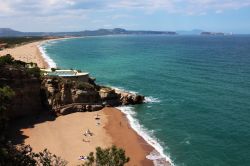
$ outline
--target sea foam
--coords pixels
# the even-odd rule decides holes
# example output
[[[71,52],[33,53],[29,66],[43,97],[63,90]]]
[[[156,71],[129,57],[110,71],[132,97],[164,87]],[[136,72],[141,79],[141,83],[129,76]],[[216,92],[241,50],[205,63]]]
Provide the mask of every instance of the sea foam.
[[[159,103],[162,101],[160,99],[150,96],[146,96],[144,102],[145,103]],[[121,91],[130,93],[134,94],[138,94],[138,92],[134,91],[129,91],[122,87],[118,87],[108,86],[111,87],[113,89],[117,91]]]
[[[45,43],[43,43],[38,46],[39,50],[40,51],[42,56],[47,63],[48,63],[50,69],[51,68],[56,68],[57,67],[55,62],[52,60],[54,59],[52,59],[48,56],[44,47],[45,47]],[[47,41],[46,44],[48,43]]]
[[[132,109],[135,109],[131,106],[122,106],[116,108],[122,111],[126,116],[132,128],[149,144],[153,147],[154,147],[155,151],[154,149],[150,154],[146,156],[146,158],[153,161],[154,165],[158,166],[162,166],[168,164],[166,163],[170,163],[170,165],[174,165],[169,157],[166,155],[164,153],[163,147],[161,146],[159,142],[161,142],[154,136],[153,135],[153,131],[150,131],[141,125],[135,117],[136,116],[136,112]]]
[[[150,96],[149,97],[145,97],[145,101],[143,102],[148,103],[160,103],[161,101],[157,98]]]

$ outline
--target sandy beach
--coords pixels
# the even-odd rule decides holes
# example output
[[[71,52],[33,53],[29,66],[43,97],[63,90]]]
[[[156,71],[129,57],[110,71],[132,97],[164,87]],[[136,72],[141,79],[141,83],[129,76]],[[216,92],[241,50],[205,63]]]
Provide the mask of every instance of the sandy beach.
[[[0,51],[0,56],[2,56],[8,54],[12,55],[16,60],[20,60],[25,62],[28,63],[30,62],[37,63],[38,67],[43,68],[47,68],[49,67],[48,64],[41,55],[41,51],[40,53],[38,46],[42,43],[40,42],[45,42],[43,41],[37,41],[39,42],[34,42],[27,44],[18,46],[14,48],[10,48],[6,49]]]
[[[106,126],[105,124],[105,128],[112,139],[112,143],[118,146],[119,147],[123,147],[125,150],[127,155],[130,156],[130,161],[127,165],[136,166],[134,165],[150,166],[154,163],[150,160],[146,159],[147,155],[154,150],[152,146],[151,146],[141,137],[132,129],[125,115],[119,110],[115,108],[107,107],[109,108],[104,108],[103,111],[106,116],[108,120]]]
[[[92,152],[94,152],[96,147],[99,146],[103,148],[112,146],[113,144],[126,150],[126,155],[130,157],[130,161],[126,166],[148,166],[153,165],[152,161],[145,158],[153,149],[140,137],[131,129],[124,115],[119,110],[109,107],[97,112],[93,112],[75,113],[64,116],[57,117],[52,117],[48,114],[41,114],[35,117],[24,118],[15,121],[14,125],[10,129],[10,136],[15,144],[19,144],[23,143],[31,146],[36,153],[46,148],[51,152],[61,157],[69,162],[68,165],[73,166],[81,164],[85,161],[79,160],[79,156],[85,156]],[[91,136],[85,136],[84,133],[89,130],[94,134]],[[96,114],[98,114],[100,118],[100,125],[97,125]]]
[[[70,114],[66,116],[62,116],[55,118],[48,114],[42,114],[36,117],[24,118],[14,122],[16,123],[11,128],[11,137],[14,137],[14,143],[17,144],[23,143],[31,146],[35,152],[39,152],[46,148],[51,152],[61,157],[70,163],[67,165],[78,165],[83,163],[83,161],[79,160],[79,156],[87,156],[90,152],[94,152],[96,147],[108,147],[112,145],[112,141],[110,136],[106,132],[104,129],[104,125],[108,122],[106,116],[103,111],[99,111],[98,113],[100,118],[100,125],[96,125],[95,117],[97,112],[93,112],[79,113]],[[84,134],[88,129],[93,135],[91,136],[87,135],[86,137]]]

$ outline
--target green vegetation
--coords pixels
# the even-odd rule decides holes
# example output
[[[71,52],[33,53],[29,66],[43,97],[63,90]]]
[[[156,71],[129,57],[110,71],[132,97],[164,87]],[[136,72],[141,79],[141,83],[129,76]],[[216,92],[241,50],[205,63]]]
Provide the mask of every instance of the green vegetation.
[[[9,65],[14,63],[14,59],[10,54],[6,54],[8,55],[2,56],[0,58],[0,66],[5,65]]]
[[[0,115],[6,111],[7,109],[7,107],[11,99],[14,95],[15,94],[13,90],[8,86],[2,86],[4,87],[0,87]]]
[[[1,147],[0,152],[0,165],[7,166],[38,166],[66,166],[68,162],[53,154],[46,149],[41,152],[37,153],[34,153],[29,145],[21,145],[17,147],[17,148],[9,143],[8,143],[3,147]]]
[[[45,38],[43,37],[1,37],[0,39],[0,43],[5,43],[7,44],[6,48],[14,47],[15,46],[21,44],[23,44],[36,41],[42,40]]]
[[[41,76],[41,72],[39,67],[35,67],[33,68],[27,68],[27,73],[32,76],[38,78],[42,77]]]
[[[6,65],[12,65],[12,66],[20,69],[21,67],[28,75],[38,78],[40,78],[41,74],[40,68],[36,67],[29,68],[28,66],[30,65],[33,66],[37,66],[33,64],[35,63],[31,63],[29,64],[19,60],[14,60],[14,59],[10,54],[6,54],[8,55],[2,56],[0,58],[0,67]]]
[[[0,67],[4,65],[13,65],[17,67],[18,66],[23,66],[23,67],[27,64],[25,62],[18,60],[14,60],[14,59],[10,54],[6,54],[8,55],[2,56],[0,58]]]
[[[130,161],[129,157],[126,157],[125,152],[123,149],[118,148],[114,145],[110,148],[103,149],[99,147],[96,148],[96,149],[95,157],[93,152],[91,152],[88,157],[87,155],[87,161],[82,165],[85,166],[119,166],[123,166]]]
[[[15,94],[13,90],[8,86],[2,86],[4,87],[0,87],[0,142],[4,139],[3,136],[7,126],[7,122],[8,118],[7,117],[6,112],[10,103],[11,99]]]

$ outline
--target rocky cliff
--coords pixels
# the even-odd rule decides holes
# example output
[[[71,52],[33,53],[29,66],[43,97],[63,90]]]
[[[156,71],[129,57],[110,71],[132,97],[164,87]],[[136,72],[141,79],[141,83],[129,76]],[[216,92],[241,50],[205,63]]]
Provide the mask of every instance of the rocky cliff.
[[[117,90],[107,87],[100,86],[95,84],[94,80],[90,79],[89,82],[84,82],[66,79],[58,77],[51,77],[47,76],[43,78],[42,85],[42,91],[45,95],[47,99],[45,104],[58,115],[63,115],[74,112],[94,111],[102,109],[105,106],[116,106],[132,104],[139,104],[143,102],[144,98],[143,96]]]
[[[40,96],[40,79],[32,74],[28,68],[27,70],[24,66],[16,65],[3,65],[1,66],[0,67],[0,85],[2,86],[6,85],[13,89],[15,93],[15,95],[12,100],[11,103],[10,107],[8,111],[8,115],[10,118],[15,117],[31,114],[41,111],[43,108]]]

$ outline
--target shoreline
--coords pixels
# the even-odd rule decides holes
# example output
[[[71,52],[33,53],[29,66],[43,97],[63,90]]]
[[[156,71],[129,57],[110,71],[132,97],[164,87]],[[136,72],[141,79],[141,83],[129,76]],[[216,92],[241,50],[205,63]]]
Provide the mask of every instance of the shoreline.
[[[40,43],[45,41],[47,40],[41,40],[43,41],[39,41],[33,42],[15,47],[13,48],[8,48],[0,51],[0,56],[3,56],[7,54],[10,54],[14,59],[23,61],[27,63],[34,62],[32,63],[37,63],[37,66],[40,68],[48,68],[49,66],[48,62],[46,60],[42,55],[42,54],[39,49]]]
[[[110,124],[115,121],[109,118],[108,117],[107,126],[104,127],[106,131],[111,137],[112,142],[116,143],[118,147],[124,148],[124,149],[130,153],[128,154],[132,154],[132,156],[130,156],[132,163],[138,163],[133,165],[154,165],[152,160],[147,159],[146,156],[150,155],[152,151],[157,151],[157,149],[155,148],[146,141],[131,125],[129,119],[125,116],[128,116],[126,114],[122,112],[122,110],[114,108],[110,108],[111,110],[116,109],[116,114],[114,111],[110,111],[117,117],[120,117],[122,123],[126,124],[129,126],[127,129],[130,136],[133,137],[132,142],[134,142],[134,146],[138,146],[139,151],[137,150],[136,149],[137,153],[133,153],[130,149],[133,147],[128,146],[128,144],[121,143],[122,139],[120,138],[125,138],[128,136],[123,133],[120,133],[120,136],[114,133],[115,130],[116,132],[120,130],[119,125],[115,124],[115,129],[110,129]],[[38,67],[43,68],[49,68],[53,67],[50,63],[49,58],[54,64],[54,62],[50,57],[46,55],[46,52],[43,52],[42,45],[47,42],[59,40],[70,39],[72,38],[60,38],[56,39],[48,39],[41,41],[29,43],[27,44],[6,50],[0,51],[0,55],[6,55],[1,53],[5,51],[10,54],[16,59],[22,60],[26,62],[25,59],[28,60],[27,56],[30,56],[31,60],[39,65],[38,66]],[[104,110],[104,114],[105,114],[109,117],[111,117],[111,115],[105,111]],[[170,165],[170,162],[165,162],[164,166],[165,165]],[[26,56],[21,56],[20,58],[20,53],[24,53]],[[132,164],[129,161],[128,165]],[[35,52],[36,54],[33,53]]]
[[[65,40],[73,39],[82,38],[86,38],[84,37],[60,37],[62,38],[49,39],[41,41],[37,46],[39,50],[40,54],[40,55],[44,60],[47,64],[46,68],[57,68],[57,66],[55,62],[46,54],[46,52],[42,46],[43,45],[49,42],[57,41],[62,40],[60,41]]]
[[[46,54],[42,48],[42,45],[48,42],[60,40],[64,40],[76,38],[83,38],[81,37],[61,37],[62,38],[43,39],[45,40],[36,41],[24,44],[21,44],[17,46],[12,48],[8,48],[3,50],[0,50],[0,56],[3,56],[7,54],[11,54],[14,59],[23,61],[27,63],[34,62],[32,63],[36,63],[39,68],[45,68],[43,69],[56,67],[56,65],[54,61],[48,56]]]
[[[103,111],[105,115],[106,115],[108,120],[107,123],[104,128],[106,129],[107,133],[111,136],[112,140],[112,141],[116,146],[124,148],[126,155],[130,156],[130,162],[126,165],[138,165],[149,166],[154,165],[152,160],[147,159],[146,156],[155,149],[150,145],[139,135],[132,129],[127,118],[126,119],[126,115],[116,108],[109,107],[111,108],[104,108]]]

